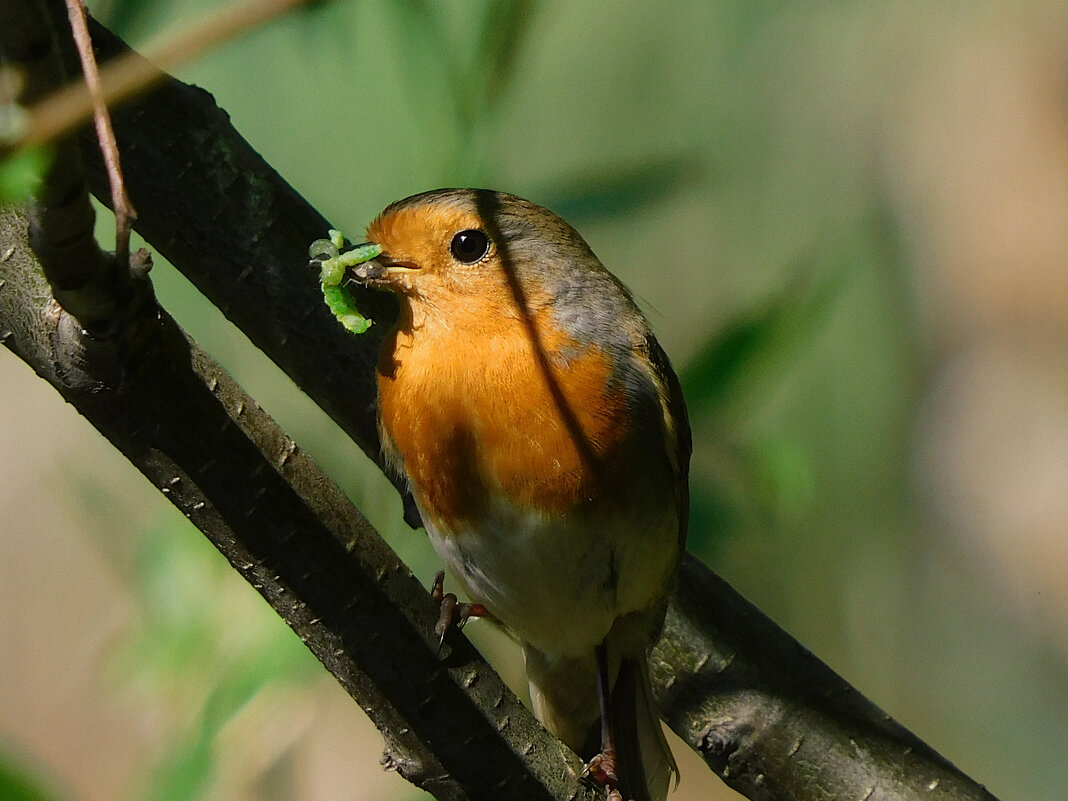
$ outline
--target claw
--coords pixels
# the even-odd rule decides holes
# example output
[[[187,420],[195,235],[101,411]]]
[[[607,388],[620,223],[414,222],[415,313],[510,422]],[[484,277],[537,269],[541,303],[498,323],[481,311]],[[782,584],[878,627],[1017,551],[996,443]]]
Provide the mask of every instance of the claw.
[[[585,766],[581,774],[582,778],[589,778],[611,790],[615,790],[618,783],[618,776],[615,756],[613,752],[605,751],[594,756]]]
[[[606,793],[606,801],[624,801],[623,796],[618,786],[618,778],[615,757],[610,753],[601,753],[594,756],[585,766],[580,776],[583,779],[588,779],[602,786]]]
[[[439,618],[434,628],[434,633],[438,638],[437,653],[440,654],[446,635],[452,628],[461,629],[470,618],[492,617],[489,611],[483,604],[460,602],[454,593],[445,593],[444,588],[444,571],[437,571],[431,590],[431,596],[440,606]]]
[[[438,638],[437,652],[440,653],[448,630],[454,626],[458,626],[458,622],[459,612],[457,611],[458,601],[456,595],[452,593],[448,593],[443,595],[440,601],[440,607],[439,618],[435,626],[434,631]]]
[[[442,602],[444,594],[444,584],[445,570],[439,570],[436,574],[430,591],[433,599],[439,604]]]

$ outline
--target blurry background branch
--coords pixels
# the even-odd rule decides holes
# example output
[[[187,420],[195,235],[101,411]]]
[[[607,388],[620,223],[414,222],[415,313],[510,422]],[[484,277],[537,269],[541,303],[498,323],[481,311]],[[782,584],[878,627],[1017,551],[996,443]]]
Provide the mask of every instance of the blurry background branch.
[[[230,3],[197,20],[195,24],[170,32],[164,40],[145,46],[146,59],[131,51],[111,61],[101,76],[104,98],[109,105],[115,105],[132,95],[142,92],[157,81],[166,78],[166,72],[212,47],[226,42],[307,0],[250,0],[243,3]],[[19,131],[17,139],[2,143],[7,146],[30,147],[43,144],[58,138],[85,122],[92,112],[92,99],[85,83],[73,83],[44,97],[33,97],[41,103],[30,110],[25,126]]]

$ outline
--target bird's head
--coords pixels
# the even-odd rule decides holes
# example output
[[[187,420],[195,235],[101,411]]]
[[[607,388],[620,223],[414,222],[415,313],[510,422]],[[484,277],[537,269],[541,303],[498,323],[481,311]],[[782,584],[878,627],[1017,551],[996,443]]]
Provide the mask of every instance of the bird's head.
[[[489,190],[469,189],[443,189],[420,194],[389,205],[367,229],[367,240],[382,246],[382,255],[353,269],[353,276],[365,285],[394,291],[408,307],[426,312],[434,310],[453,319],[465,308],[514,317],[521,302],[530,310],[549,300],[588,272],[605,272],[581,236],[555,213],[515,196]]]

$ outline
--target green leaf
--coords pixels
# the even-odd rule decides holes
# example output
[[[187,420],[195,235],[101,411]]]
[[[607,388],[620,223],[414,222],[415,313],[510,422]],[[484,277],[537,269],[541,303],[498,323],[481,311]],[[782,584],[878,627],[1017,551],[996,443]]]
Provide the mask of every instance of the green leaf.
[[[397,30],[401,37],[400,45],[406,57],[398,61],[398,68],[402,70],[416,89],[428,87],[427,68],[434,64],[444,72],[453,91],[457,82],[455,49],[448,45],[446,33],[443,26],[438,5],[427,0],[395,0],[390,6],[397,17]]]
[[[100,19],[107,27],[120,36],[128,40],[137,38],[149,30],[158,9],[159,5],[155,0],[112,0],[102,8],[103,15]],[[94,11],[94,17],[99,12]]]
[[[47,792],[32,778],[23,769],[16,767],[7,755],[0,755],[0,798],[4,801],[51,801],[55,797]]]
[[[681,372],[680,379],[686,393],[690,415],[695,418],[739,397],[747,392],[748,379],[760,369],[775,365],[787,366],[799,349],[810,343],[825,321],[842,284],[842,273],[826,278],[800,277],[758,306],[749,310],[711,337],[697,355],[689,360]]]
[[[739,525],[740,510],[741,504],[732,496],[731,487],[715,482],[704,482],[692,481],[690,494],[688,548],[706,558],[711,558],[720,546]]]
[[[26,200],[33,192],[51,159],[51,151],[43,147],[28,148],[0,161],[0,203],[14,203]]]
[[[536,4],[531,0],[499,0],[488,5],[483,21],[478,49],[479,59],[473,72],[468,90],[476,92],[481,95],[486,106],[491,109],[499,100],[512,80],[519,53],[527,37]]]
[[[540,192],[532,193],[546,206],[580,229],[585,225],[627,215],[653,204],[703,180],[705,171],[701,162],[695,155],[675,154],[658,157],[651,157],[630,163],[603,167],[546,187]]]

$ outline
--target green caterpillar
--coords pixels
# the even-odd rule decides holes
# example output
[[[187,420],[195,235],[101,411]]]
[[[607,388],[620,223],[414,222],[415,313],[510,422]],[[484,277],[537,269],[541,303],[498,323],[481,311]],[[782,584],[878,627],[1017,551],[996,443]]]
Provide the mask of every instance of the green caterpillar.
[[[329,239],[319,239],[312,243],[309,249],[309,256],[313,259],[323,259],[321,265],[320,282],[323,296],[327,306],[344,328],[355,334],[363,334],[374,322],[359,313],[350,290],[342,283],[346,269],[370,260],[381,254],[383,248],[375,243],[365,244],[343,253],[339,251],[344,245],[344,238],[340,231],[332,228],[329,232]]]

